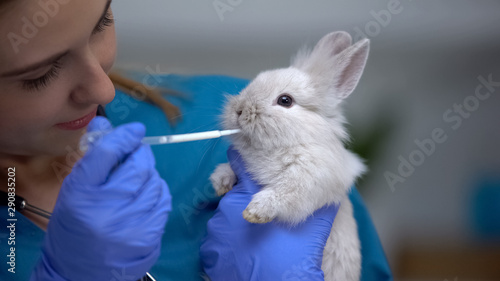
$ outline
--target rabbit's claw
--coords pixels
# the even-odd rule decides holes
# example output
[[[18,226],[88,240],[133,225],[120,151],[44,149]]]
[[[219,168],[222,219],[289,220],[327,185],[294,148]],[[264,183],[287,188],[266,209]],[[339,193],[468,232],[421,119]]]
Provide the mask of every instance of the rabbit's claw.
[[[256,197],[251,201],[247,207],[243,212],[244,219],[252,223],[266,223],[272,221],[276,216],[276,212],[275,208],[272,203],[268,198],[261,197],[261,198]]]
[[[235,175],[228,163],[220,164],[212,174],[210,177],[210,180],[213,186],[213,187],[217,194],[219,196],[223,195],[232,189],[237,180]]]

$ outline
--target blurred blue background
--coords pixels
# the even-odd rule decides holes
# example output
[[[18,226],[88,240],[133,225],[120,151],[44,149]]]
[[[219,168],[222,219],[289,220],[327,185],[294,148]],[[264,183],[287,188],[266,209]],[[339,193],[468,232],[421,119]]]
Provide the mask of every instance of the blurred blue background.
[[[412,1],[408,0],[346,1],[322,1],[290,0],[268,1],[233,0],[209,1],[179,0],[174,1],[146,0],[142,1],[120,0],[113,3],[118,39],[117,70],[147,73],[206,74],[222,74],[250,79],[263,70],[288,66],[291,57],[305,44],[312,46],[323,36],[331,31],[345,30],[358,40],[361,36],[371,38],[371,51],[365,72],[356,90],[344,104],[349,122],[348,127],[354,139],[351,147],[369,159],[370,173],[360,184],[359,189],[371,213],[397,280],[499,280],[500,248],[500,120],[500,1]]]

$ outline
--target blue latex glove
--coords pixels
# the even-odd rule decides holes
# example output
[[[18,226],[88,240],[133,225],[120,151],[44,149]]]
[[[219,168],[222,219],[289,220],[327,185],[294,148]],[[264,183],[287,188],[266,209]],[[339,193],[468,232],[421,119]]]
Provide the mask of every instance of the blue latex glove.
[[[324,247],[331,230],[333,222],[338,210],[338,206],[333,205],[325,207],[317,211],[303,223],[293,228],[274,221],[266,224],[252,224],[243,219],[242,212],[251,200],[253,194],[259,191],[260,187],[252,181],[245,169],[245,165],[237,151],[231,149],[227,152],[230,164],[238,179],[237,184],[221,200],[214,216],[208,223],[206,236],[201,247],[201,257],[204,269],[212,281],[257,280],[261,281],[292,280],[325,280],[321,268]]]
[[[155,263],[160,253],[162,235],[171,206],[171,197],[166,183],[160,177],[156,171],[154,157],[149,146],[141,144],[141,140],[145,134],[145,127],[138,122],[118,127],[94,144],[74,167],[72,171],[64,180],[48,227],[42,250],[42,256],[32,275],[30,280],[95,280],[136,280],[143,276]],[[96,117],[89,125],[89,131],[100,130],[112,130],[111,125],[108,120],[102,117]]]

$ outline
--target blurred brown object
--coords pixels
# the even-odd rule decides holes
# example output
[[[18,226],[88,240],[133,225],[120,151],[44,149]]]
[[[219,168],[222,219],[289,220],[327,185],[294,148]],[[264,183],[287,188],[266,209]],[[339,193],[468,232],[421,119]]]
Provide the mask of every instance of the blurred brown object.
[[[165,114],[171,126],[174,126],[181,116],[181,112],[178,107],[172,104],[162,97],[162,93],[178,96],[182,96],[180,93],[173,90],[161,88],[153,88],[136,81],[127,78],[119,74],[115,73],[107,74],[117,89],[121,90],[127,94],[135,98],[140,100],[144,99],[144,100],[160,107]]]
[[[397,264],[393,271],[397,280],[404,280],[408,279],[415,280],[442,280],[457,276],[459,280],[473,280],[477,281],[488,280],[500,280],[500,245],[491,246],[485,245],[464,245],[460,246],[413,247],[409,246],[404,247],[400,252],[397,259]]]

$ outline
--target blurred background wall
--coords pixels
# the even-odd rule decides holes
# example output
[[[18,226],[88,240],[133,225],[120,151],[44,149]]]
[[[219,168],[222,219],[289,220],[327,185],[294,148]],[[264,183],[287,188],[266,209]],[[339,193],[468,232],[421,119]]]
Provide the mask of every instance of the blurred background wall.
[[[116,69],[185,74],[224,74],[251,79],[262,70],[287,66],[292,55],[304,44],[312,46],[324,35],[334,30],[346,30],[357,40],[362,37],[371,38],[371,51],[366,70],[358,87],[346,102],[346,113],[350,122],[349,129],[354,137],[353,148],[360,147],[361,153],[368,157],[371,171],[359,187],[373,218],[391,265],[399,280],[498,280],[500,221],[500,1],[443,1],[379,0],[375,1],[237,0],[204,1],[186,0],[120,0],[113,3],[119,44]]]

